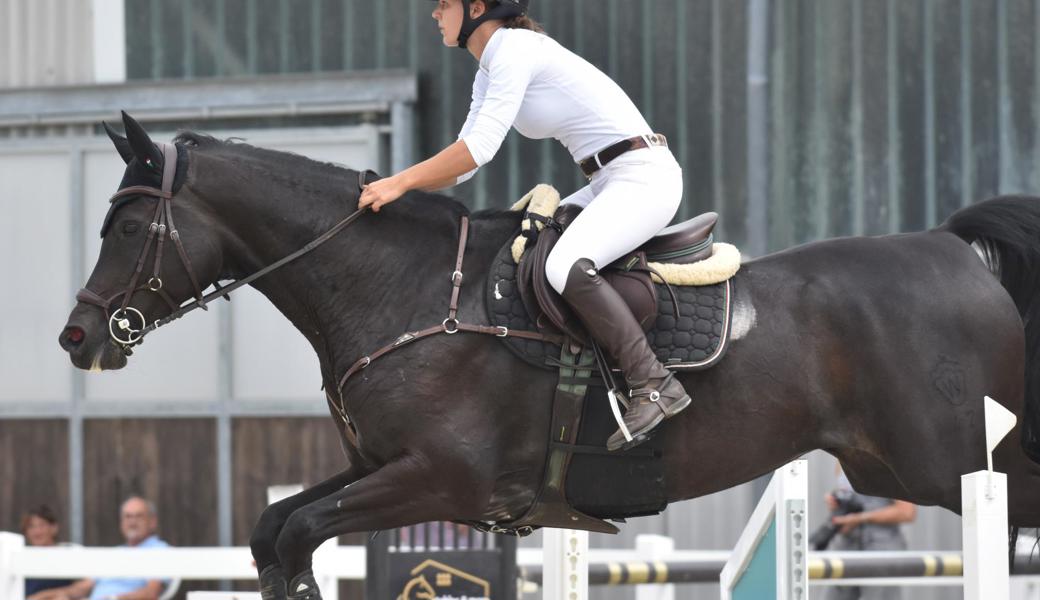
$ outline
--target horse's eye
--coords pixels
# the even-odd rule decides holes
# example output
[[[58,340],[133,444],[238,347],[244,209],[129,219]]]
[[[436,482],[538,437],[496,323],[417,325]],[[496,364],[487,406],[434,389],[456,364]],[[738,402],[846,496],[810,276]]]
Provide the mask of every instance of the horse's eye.
[[[139,223],[130,221],[128,221],[123,223],[122,228],[122,232],[127,235],[134,235],[139,231],[140,227]]]

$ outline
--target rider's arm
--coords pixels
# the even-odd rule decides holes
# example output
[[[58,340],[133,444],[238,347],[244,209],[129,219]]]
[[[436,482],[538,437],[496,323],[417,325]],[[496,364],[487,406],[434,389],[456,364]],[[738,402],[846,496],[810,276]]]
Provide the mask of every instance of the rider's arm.
[[[894,500],[892,504],[881,508],[861,513],[864,522],[874,524],[896,524],[910,522],[916,519],[916,505],[907,501],[899,500]]]
[[[832,523],[843,526],[843,533],[855,527],[866,524],[890,525],[911,522],[916,519],[916,504],[900,500],[894,500],[890,505],[874,510],[832,517]]]
[[[434,191],[454,185],[460,176],[476,169],[477,165],[465,142],[460,139],[434,156],[403,171],[399,175],[407,189],[420,189],[426,191]]]

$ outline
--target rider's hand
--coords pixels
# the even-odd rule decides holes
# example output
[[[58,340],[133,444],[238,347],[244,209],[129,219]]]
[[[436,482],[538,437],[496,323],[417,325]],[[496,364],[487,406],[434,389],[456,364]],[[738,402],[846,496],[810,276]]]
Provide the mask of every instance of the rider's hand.
[[[373,212],[379,212],[381,207],[400,198],[404,193],[408,191],[397,175],[378,180],[366,186],[363,190],[360,199],[358,209],[370,207]]]

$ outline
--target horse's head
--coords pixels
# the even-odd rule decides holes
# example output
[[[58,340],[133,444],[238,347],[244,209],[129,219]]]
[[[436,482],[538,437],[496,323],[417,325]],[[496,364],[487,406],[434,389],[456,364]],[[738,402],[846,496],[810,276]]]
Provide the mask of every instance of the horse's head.
[[[221,266],[221,254],[209,213],[183,183],[188,165],[186,150],[172,145],[155,144],[137,122],[124,113],[125,139],[105,124],[105,128],[126,165],[122,181],[101,228],[102,243],[97,262],[85,286],[77,295],[77,303],[59,337],[59,344],[69,353],[74,366],[85,369],[119,369],[126,365],[127,357],[149,325],[170,314],[187,299],[200,298],[202,289],[217,281]]]

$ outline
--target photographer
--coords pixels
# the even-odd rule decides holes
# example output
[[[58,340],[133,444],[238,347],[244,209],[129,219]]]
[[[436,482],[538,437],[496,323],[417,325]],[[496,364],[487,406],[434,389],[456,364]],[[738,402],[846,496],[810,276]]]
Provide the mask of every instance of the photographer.
[[[838,551],[854,551],[907,550],[907,542],[898,524],[912,522],[916,517],[916,505],[905,501],[862,495],[855,492],[844,473],[839,468],[836,489],[825,496],[825,501],[832,514],[831,524],[839,529],[827,549]],[[825,600],[898,600],[902,597],[899,588],[887,586],[836,586],[828,588]],[[850,507],[855,511],[849,512]]]

